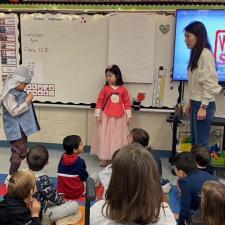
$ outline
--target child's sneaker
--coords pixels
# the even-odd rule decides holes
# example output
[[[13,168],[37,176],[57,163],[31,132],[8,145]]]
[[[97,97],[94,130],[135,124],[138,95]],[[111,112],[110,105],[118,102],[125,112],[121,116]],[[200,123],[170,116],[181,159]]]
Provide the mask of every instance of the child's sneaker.
[[[9,180],[11,176],[11,175],[8,174],[4,182],[5,185],[7,186],[9,184]]]

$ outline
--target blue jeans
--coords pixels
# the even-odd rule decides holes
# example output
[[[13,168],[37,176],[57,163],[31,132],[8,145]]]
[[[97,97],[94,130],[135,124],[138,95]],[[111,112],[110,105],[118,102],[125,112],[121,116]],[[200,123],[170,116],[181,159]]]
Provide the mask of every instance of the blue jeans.
[[[201,103],[202,102],[198,101],[191,100],[190,103],[191,103],[190,107],[190,121],[191,133],[192,145],[196,145],[195,144],[204,146],[208,148],[209,148],[209,140],[211,124],[213,118],[216,110],[216,107],[215,102],[210,102],[206,110],[206,118],[203,120],[197,120],[197,114],[199,109],[201,105]]]

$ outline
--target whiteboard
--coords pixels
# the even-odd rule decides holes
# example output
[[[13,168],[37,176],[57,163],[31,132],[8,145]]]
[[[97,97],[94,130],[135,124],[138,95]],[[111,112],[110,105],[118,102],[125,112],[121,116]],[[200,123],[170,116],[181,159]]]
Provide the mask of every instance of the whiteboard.
[[[23,63],[28,64],[32,70],[34,75],[33,84],[26,87],[28,92],[32,92],[35,96],[35,100],[66,103],[70,102],[75,103],[95,103],[100,87],[102,87],[105,81],[104,69],[107,64],[108,28],[108,16],[96,15],[92,16],[88,15],[78,15],[58,14],[54,15],[48,14],[21,14],[21,37],[22,59]]]
[[[128,83],[127,85],[130,92],[132,96],[132,98],[136,98],[138,92],[145,92],[146,94],[145,100],[141,104],[146,107],[152,106],[157,108],[166,107],[171,108],[175,106],[178,98],[179,94],[178,90],[179,82],[171,80],[171,74],[173,63],[174,35],[175,37],[175,17],[171,15],[167,15],[149,14],[152,20],[155,20],[155,31],[153,32],[155,35],[154,61],[153,82],[152,84],[142,83],[143,84],[135,83]],[[160,83],[159,74],[160,76],[159,69],[160,66],[163,66],[163,72],[165,76],[165,79],[163,83]],[[162,91],[161,96],[162,97],[161,102],[156,101],[160,96],[160,90]],[[160,89],[160,84],[164,85]],[[159,104],[153,104],[158,103]]]
[[[119,13],[115,14],[111,14],[109,22],[109,47],[108,64],[119,64],[124,74],[124,79],[126,82],[141,83],[153,83],[154,65],[155,36],[155,19],[150,16],[146,13]]]
[[[164,90],[160,95],[161,103],[153,106],[158,107],[173,107],[176,103],[178,95],[178,82],[171,82],[170,73],[172,66],[175,23],[175,18],[171,16],[160,15],[144,13],[124,13],[113,15],[96,15],[41,14],[37,13],[35,14],[21,14],[20,18],[21,22],[21,41],[22,59],[23,63],[28,64],[32,71],[33,75],[33,83],[27,86],[27,91],[31,92],[35,95],[34,99],[42,102],[61,103],[86,104],[95,103],[99,92],[105,82],[105,76],[104,71],[107,65],[113,63],[118,64],[121,69],[124,81],[129,91],[131,99],[135,99],[139,92],[146,92],[146,98],[141,104],[146,107],[152,106],[158,95],[158,90]],[[135,35],[130,35],[126,42],[119,41],[124,23],[130,22],[129,29],[124,29],[123,33],[132,32],[132,27],[141,21],[145,25],[145,29],[134,30]],[[159,66],[163,66],[165,73],[164,88],[155,85],[158,78],[158,72]],[[120,49],[125,49],[129,52],[127,59],[121,60],[120,54],[116,54],[115,50],[120,52]],[[131,57],[140,59],[135,61],[134,65],[128,64],[122,64]],[[161,25],[170,27],[167,33],[162,33],[159,28]],[[137,51],[137,46],[131,47],[131,43],[140,43],[141,52]],[[116,23],[121,28],[121,32],[112,32],[116,29]],[[128,18],[123,23],[117,18]],[[143,43],[145,43],[145,50]]]

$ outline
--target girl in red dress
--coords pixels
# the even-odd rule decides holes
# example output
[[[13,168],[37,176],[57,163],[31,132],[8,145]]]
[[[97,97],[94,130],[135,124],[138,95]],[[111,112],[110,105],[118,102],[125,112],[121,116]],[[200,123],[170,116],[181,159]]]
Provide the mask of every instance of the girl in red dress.
[[[122,75],[120,69],[117,65],[111,65],[106,68],[105,73],[106,79],[106,83],[100,92],[97,100],[95,112],[96,121],[98,126],[94,136],[94,139],[92,145],[92,153],[97,154],[100,160],[100,165],[105,167],[111,158],[114,152],[121,147],[128,144],[128,126],[131,121],[131,104],[129,95],[127,90],[123,83]]]

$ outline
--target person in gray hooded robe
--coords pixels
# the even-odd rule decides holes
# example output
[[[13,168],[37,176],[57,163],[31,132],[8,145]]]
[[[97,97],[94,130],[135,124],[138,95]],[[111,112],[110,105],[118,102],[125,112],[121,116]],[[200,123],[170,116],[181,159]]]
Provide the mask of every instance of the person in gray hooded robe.
[[[25,159],[27,152],[27,136],[28,136],[36,132],[40,129],[35,112],[32,102],[33,97],[32,93],[28,94],[25,90],[27,84],[31,83],[32,76],[28,67],[21,65],[11,74],[7,77],[3,85],[2,93],[0,98],[3,114],[3,125],[5,133],[7,139],[10,143],[11,147],[11,152],[9,174],[5,181],[6,185],[10,177],[10,176],[17,172],[20,166],[22,160]]]

